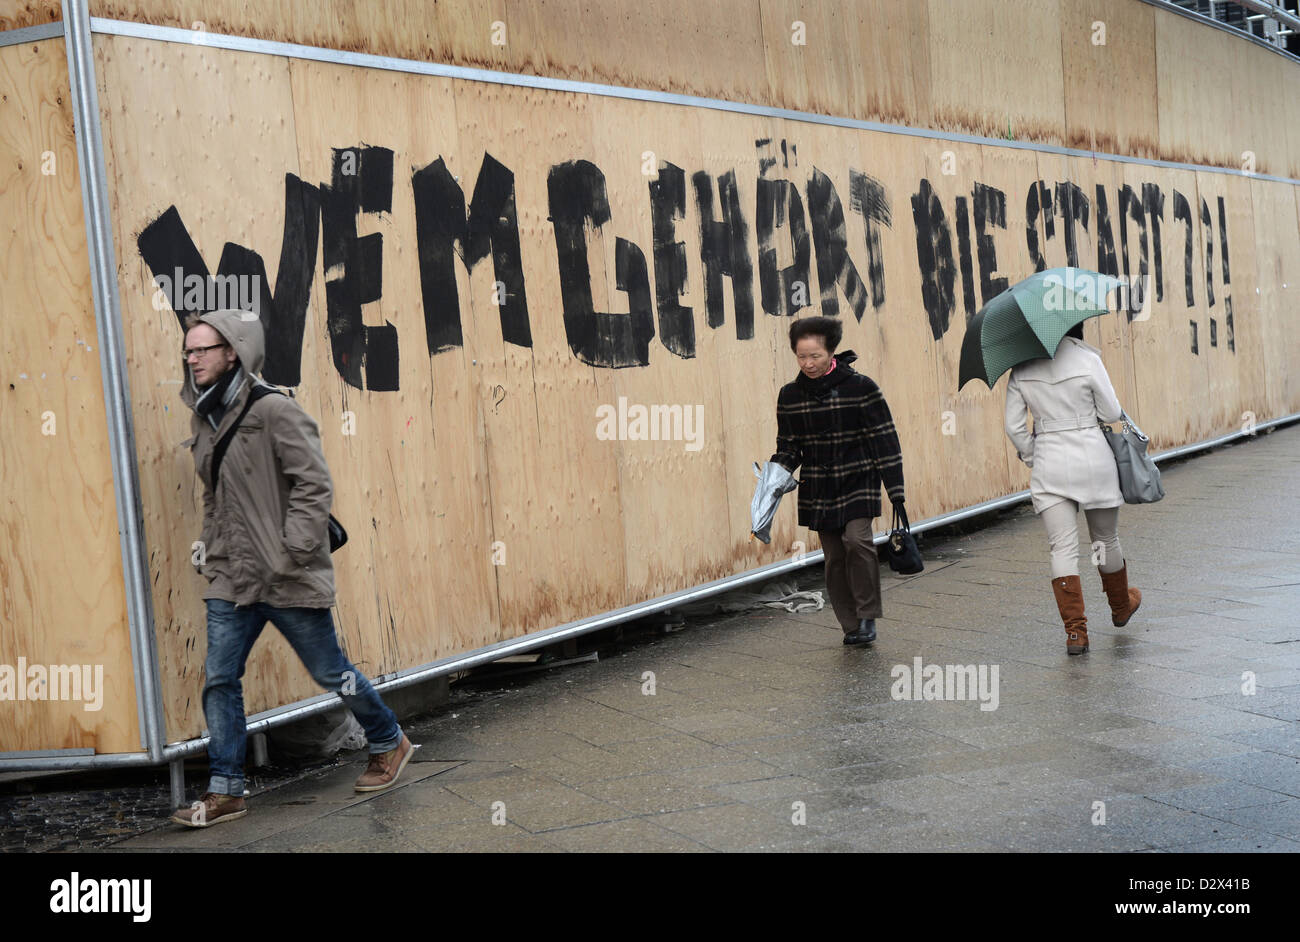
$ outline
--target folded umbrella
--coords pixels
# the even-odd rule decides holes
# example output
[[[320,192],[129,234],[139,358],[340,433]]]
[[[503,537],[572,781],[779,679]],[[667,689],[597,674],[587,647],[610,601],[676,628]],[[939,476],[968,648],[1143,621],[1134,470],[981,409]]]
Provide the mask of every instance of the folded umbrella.
[[[778,463],[769,461],[765,463],[761,469],[757,462],[753,463],[754,472],[758,480],[751,503],[751,534],[766,544],[771,543],[770,530],[781,497],[796,488],[798,484],[791,472]]]

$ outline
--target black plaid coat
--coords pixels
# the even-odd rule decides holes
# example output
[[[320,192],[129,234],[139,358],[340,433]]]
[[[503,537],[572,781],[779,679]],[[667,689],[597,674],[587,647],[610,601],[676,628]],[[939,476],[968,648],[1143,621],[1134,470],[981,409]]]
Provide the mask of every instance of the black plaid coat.
[[[777,404],[777,450],[770,459],[793,471],[802,464],[798,494],[798,524],[813,530],[841,529],[850,520],[880,516],[880,489],[883,481],[891,501],[904,500],[904,481],[901,448],[889,408],[876,382],[848,366],[857,358],[852,350],[836,355],[836,369],[814,381],[801,372],[797,379],[781,388]]]

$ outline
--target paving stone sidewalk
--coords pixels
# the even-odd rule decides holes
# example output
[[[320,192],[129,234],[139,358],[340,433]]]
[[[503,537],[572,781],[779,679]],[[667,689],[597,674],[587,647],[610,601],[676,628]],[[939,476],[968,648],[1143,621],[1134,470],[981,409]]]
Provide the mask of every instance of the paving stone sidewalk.
[[[1126,629],[1113,628],[1086,542],[1081,549],[1092,652],[1069,658],[1051,594],[1044,528],[1026,505],[981,531],[926,544],[926,573],[913,577],[884,576],[885,613],[874,649],[846,648],[829,610],[805,617],[768,611],[723,618],[629,648],[601,662],[551,672],[506,696],[459,711],[449,709],[410,730],[421,749],[396,789],[367,798],[350,790],[362,759],[254,798],[248,817],[201,832],[166,826],[115,845],[111,850],[372,851],[1300,851],[1300,464],[1300,425],[1165,467],[1166,501],[1121,510],[1120,534],[1134,582],[1145,593],[1142,609]],[[917,657],[926,665],[970,665],[998,670],[997,702],[898,700],[894,668],[911,672]]]

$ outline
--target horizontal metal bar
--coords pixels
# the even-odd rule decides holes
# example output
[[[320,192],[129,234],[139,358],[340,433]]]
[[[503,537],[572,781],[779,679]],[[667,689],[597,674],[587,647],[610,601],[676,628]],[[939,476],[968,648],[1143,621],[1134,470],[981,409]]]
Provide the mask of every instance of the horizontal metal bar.
[[[63,22],[59,21],[20,28],[4,31],[0,31],[0,47],[37,41],[64,36]]]
[[[1017,141],[878,122],[668,92],[458,66],[268,40],[109,19],[91,17],[92,32],[361,67],[505,85],[710,109],[762,117],[960,143],[994,146],[1089,159],[1101,159],[1171,169],[1209,172],[1300,185],[1300,179],[1228,168],[1107,153],[1025,141]]]
[[[17,760],[35,758],[91,756],[95,755],[95,750],[91,748],[75,748],[71,749],[55,749],[5,752],[0,752],[0,761],[7,760]]]
[[[152,760],[148,752],[128,753],[93,754],[84,756],[58,756],[27,758],[10,758],[15,754],[9,753],[0,754],[0,773],[20,771],[62,771],[92,769],[104,767],[115,768],[144,767],[162,764]]]
[[[1188,8],[1179,6],[1167,0],[1141,0],[1148,4],[1195,21],[1202,25],[1208,26],[1253,43],[1275,54],[1280,55],[1296,63],[1300,63],[1300,58],[1287,50],[1251,33]]]
[[[512,654],[522,653],[721,593],[821,562],[824,554],[819,550],[624,608],[562,625],[387,675],[371,680],[380,692],[392,690],[489,663]],[[161,762],[151,761],[148,753],[18,758],[16,753],[0,754],[0,771],[49,770],[157,765],[203,752],[208,744],[207,736],[165,746]],[[323,694],[248,718],[248,735],[344,706],[336,694]],[[924,532],[1028,500],[1030,491],[1024,490],[920,521],[911,527],[913,532]],[[1250,437],[1250,432],[1240,431],[1167,451],[1153,457],[1158,462],[1220,446],[1239,438]],[[1295,413],[1256,424],[1256,431],[1300,421],[1300,413]],[[876,534],[875,543],[883,542],[887,534]]]
[[[1226,444],[1240,438],[1253,437],[1263,430],[1300,421],[1300,413],[1293,413],[1286,416],[1254,424],[1251,431],[1242,430],[1212,439],[1170,449],[1153,456],[1153,461],[1157,463]]]
[[[1270,2],[1261,2],[1261,0],[1234,0],[1238,5],[1257,12],[1261,18],[1271,18],[1294,29],[1300,29],[1300,18],[1281,8],[1277,4]]]

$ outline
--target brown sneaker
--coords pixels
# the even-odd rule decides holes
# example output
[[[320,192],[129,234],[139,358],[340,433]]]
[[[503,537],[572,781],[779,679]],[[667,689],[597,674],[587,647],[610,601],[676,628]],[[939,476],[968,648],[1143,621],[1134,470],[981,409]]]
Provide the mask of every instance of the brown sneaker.
[[[195,828],[203,828],[245,816],[248,813],[243,796],[222,795],[210,792],[204,794],[188,807],[179,808],[169,819],[173,822]]]
[[[415,747],[404,733],[397,748],[383,753],[371,755],[367,769],[356,782],[354,787],[357,792],[381,791],[393,785],[414,753]]]

